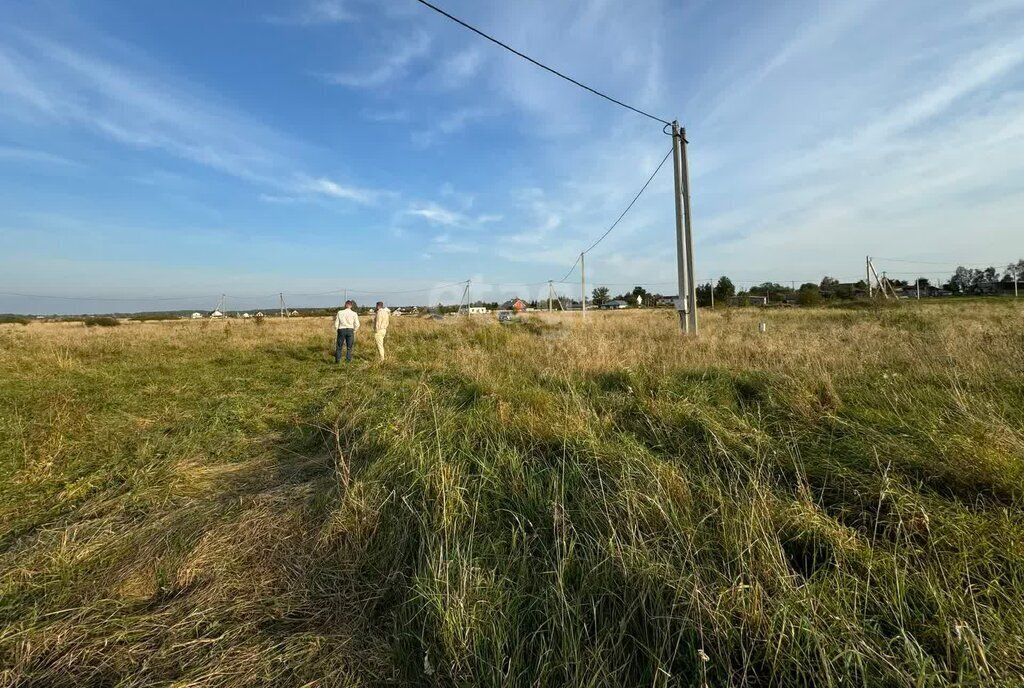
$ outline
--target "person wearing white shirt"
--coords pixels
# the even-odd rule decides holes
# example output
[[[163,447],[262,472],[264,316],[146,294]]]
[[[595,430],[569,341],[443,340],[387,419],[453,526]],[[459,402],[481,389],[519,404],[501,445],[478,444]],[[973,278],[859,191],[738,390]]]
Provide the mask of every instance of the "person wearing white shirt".
[[[385,342],[391,311],[379,300],[376,305],[373,322],[374,328],[374,337],[381,363],[385,360]]]
[[[345,355],[347,363],[351,362],[355,333],[360,327],[359,316],[352,310],[353,301],[346,301],[343,309],[337,312],[334,323],[337,334],[335,357],[335,363],[340,364],[343,343],[346,350]]]

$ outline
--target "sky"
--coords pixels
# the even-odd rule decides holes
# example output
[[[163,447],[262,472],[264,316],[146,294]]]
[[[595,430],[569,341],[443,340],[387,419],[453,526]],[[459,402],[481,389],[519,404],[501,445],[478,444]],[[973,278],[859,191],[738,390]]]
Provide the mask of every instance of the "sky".
[[[494,46],[412,0],[284,0],[240,1],[0,0],[0,293],[0,312],[50,313],[213,308],[223,293],[229,310],[276,306],[281,292],[291,306],[333,305],[345,294],[361,302],[426,303],[458,301],[468,279],[471,299],[546,298],[548,280],[563,280],[578,255],[611,225],[671,147],[662,125],[587,93]],[[860,279],[868,254],[892,276],[946,278],[957,264],[1004,265],[1024,256],[1024,0],[865,0],[837,1],[579,0],[574,2],[437,0],[445,9],[535,58],[627,103],[687,127],[696,269],[699,281],[726,274],[739,284]],[[667,163],[634,208],[586,260],[588,289],[606,284],[614,294],[638,284],[658,293],[676,294],[672,171]],[[557,291],[579,295],[578,268]]]

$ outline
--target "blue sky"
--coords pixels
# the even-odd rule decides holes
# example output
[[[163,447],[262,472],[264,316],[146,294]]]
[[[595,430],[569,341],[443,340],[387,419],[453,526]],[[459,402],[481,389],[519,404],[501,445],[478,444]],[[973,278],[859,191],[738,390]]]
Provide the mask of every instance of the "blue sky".
[[[0,1],[0,291],[131,300],[102,302],[0,296],[0,311],[72,312],[213,306],[209,296],[228,293],[230,309],[273,305],[282,290],[299,306],[333,303],[336,296],[297,296],[347,288],[357,299],[410,303],[457,298],[461,290],[437,286],[471,278],[474,297],[538,296],[619,214],[671,145],[659,125],[594,97],[520,60],[409,0],[296,0],[292,2]],[[1024,253],[1024,0],[811,2],[587,0],[577,2],[444,0],[443,7],[537,58],[638,107],[682,122],[689,132],[698,277],[728,274],[742,282],[857,278],[866,253],[928,262],[879,264],[880,269],[946,276],[959,261],[1004,264]],[[674,233],[671,173],[667,165],[631,214],[587,259],[588,283],[624,290],[631,283],[674,294]]]

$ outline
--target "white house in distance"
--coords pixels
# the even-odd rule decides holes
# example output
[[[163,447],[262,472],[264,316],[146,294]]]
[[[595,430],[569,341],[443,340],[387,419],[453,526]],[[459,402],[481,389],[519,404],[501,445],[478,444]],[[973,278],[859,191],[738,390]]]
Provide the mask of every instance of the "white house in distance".
[[[478,314],[486,314],[488,311],[486,307],[473,307],[471,306],[467,308],[467,313],[471,315]]]
[[[224,316],[222,312],[218,310],[214,310],[210,315],[210,318],[223,318]]]
[[[601,305],[600,309],[624,309],[628,308],[628,303],[623,300],[612,300]]]
[[[247,313],[243,313],[242,316],[243,319],[247,319],[251,318],[250,314],[246,312]]]
[[[191,319],[200,319],[203,317],[201,313],[197,312],[193,312],[191,316]]]

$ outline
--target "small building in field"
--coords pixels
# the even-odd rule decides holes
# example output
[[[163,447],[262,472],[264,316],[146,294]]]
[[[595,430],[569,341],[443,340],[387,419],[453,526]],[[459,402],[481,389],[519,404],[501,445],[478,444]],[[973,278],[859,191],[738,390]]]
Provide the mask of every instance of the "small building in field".
[[[197,312],[193,312],[191,316],[191,319],[200,319],[203,317],[201,313]]]
[[[210,318],[216,319],[223,318],[224,316],[222,312],[218,310],[214,310],[210,315]]]
[[[478,306],[471,306],[466,309],[468,314],[472,315],[481,314],[486,314],[488,311],[486,307]]]
[[[628,308],[628,303],[625,301],[616,299],[605,303],[600,306],[601,309],[608,310],[624,309]]]
[[[767,300],[767,296],[755,295],[742,295],[729,298],[729,304],[732,306],[766,306],[768,302]]]
[[[248,319],[251,318],[250,314],[246,312],[247,313],[243,313],[241,317],[244,319]]]

